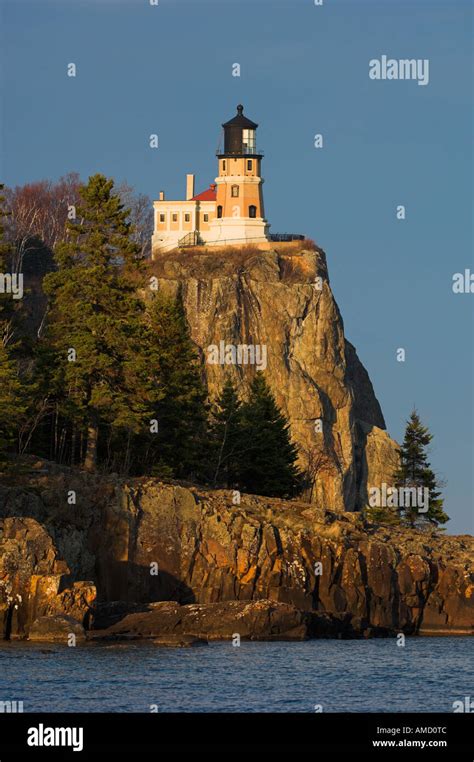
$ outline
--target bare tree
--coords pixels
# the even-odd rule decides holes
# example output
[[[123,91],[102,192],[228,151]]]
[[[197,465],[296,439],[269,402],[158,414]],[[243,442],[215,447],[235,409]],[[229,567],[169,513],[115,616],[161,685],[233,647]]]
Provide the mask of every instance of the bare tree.
[[[57,245],[67,237],[67,222],[74,219],[74,210],[81,204],[80,191],[82,183],[78,174],[72,171],[57,181],[45,180],[5,189],[6,203],[9,213],[5,223],[7,240],[13,244],[15,251],[12,271],[20,273],[25,255],[39,248],[39,241],[53,252]],[[140,245],[142,258],[150,257],[151,239],[153,231],[153,210],[151,201],[145,194],[137,193],[128,183],[124,182],[115,188],[126,209],[130,210],[129,218],[133,228],[132,238]]]
[[[333,456],[327,449],[323,448],[311,447],[302,447],[301,454],[305,463],[303,474],[305,489],[304,487],[305,498],[311,503],[314,491],[317,480],[324,473],[329,473],[334,470],[335,465]]]
[[[151,257],[151,239],[153,232],[154,225],[153,208],[150,198],[144,194],[134,192],[134,188],[125,181],[116,187],[116,191],[119,195],[125,208],[130,210],[129,219],[133,226],[132,239],[140,245],[142,259]]]
[[[76,173],[69,173],[56,182],[45,180],[5,190],[5,194],[9,213],[6,226],[6,237],[13,245],[14,251],[13,272],[22,272],[24,256],[39,249],[41,244],[53,251],[57,244],[66,238],[68,219],[74,219],[74,210],[80,202],[79,192],[81,185],[80,176]]]

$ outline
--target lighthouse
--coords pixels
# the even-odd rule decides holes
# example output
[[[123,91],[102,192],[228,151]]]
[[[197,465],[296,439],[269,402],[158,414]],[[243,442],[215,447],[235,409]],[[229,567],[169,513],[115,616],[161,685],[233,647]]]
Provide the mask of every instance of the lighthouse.
[[[194,196],[195,176],[191,174],[186,175],[186,199],[177,201],[166,200],[164,191],[160,192],[159,199],[154,202],[154,230],[152,240],[152,256],[177,248],[203,245],[210,246],[239,246],[251,243],[267,249],[270,238],[269,226],[264,214],[261,168],[263,152],[257,148],[256,132],[258,125],[244,115],[243,105],[238,105],[236,115],[223,125],[223,144],[217,152],[218,175],[208,188]]]
[[[237,115],[222,125],[224,132],[223,149],[217,151],[218,167],[218,175],[215,180],[217,190],[216,195],[216,214],[210,225],[209,241],[214,243],[239,244],[254,242],[262,242],[268,240],[269,226],[265,218],[264,210],[261,168],[263,153],[257,147],[256,133],[258,125],[243,114],[243,105],[237,105]]]

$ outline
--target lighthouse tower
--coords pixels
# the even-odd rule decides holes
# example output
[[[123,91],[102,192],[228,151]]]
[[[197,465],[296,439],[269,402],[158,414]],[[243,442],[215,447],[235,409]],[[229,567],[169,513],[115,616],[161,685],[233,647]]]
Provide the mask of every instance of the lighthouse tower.
[[[263,152],[257,149],[256,140],[256,132],[258,125],[243,115],[243,105],[237,105],[237,115],[223,125],[224,132],[224,149],[217,152],[218,164],[218,175],[215,180],[217,189],[215,215],[210,223],[206,242],[215,245],[241,245],[247,243],[262,243],[269,239],[269,225],[264,215],[261,167]]]
[[[196,195],[194,190],[195,176],[189,173],[186,177],[186,198],[182,200],[167,200],[164,191],[160,191],[159,199],[154,202],[154,229],[152,239],[152,258],[170,250],[203,245],[208,246],[240,246],[251,243],[262,249],[270,248],[269,225],[264,215],[261,169],[263,152],[257,149],[256,140],[257,124],[243,115],[243,105],[238,105],[236,116],[224,124],[224,141],[222,150],[217,151],[218,165],[218,176],[208,188]]]

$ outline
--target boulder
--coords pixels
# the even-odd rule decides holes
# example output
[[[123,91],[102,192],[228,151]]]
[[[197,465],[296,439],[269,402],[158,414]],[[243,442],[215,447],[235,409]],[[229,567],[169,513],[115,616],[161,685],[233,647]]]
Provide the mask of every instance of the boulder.
[[[186,635],[177,635],[169,634],[167,635],[158,637],[153,640],[153,644],[162,647],[179,648],[196,647],[194,646],[208,645],[208,641],[204,639]]]
[[[62,615],[56,615],[52,616],[43,616],[35,620],[32,624],[29,631],[29,641],[38,641],[61,642],[67,645],[71,635],[75,636],[76,641],[81,641],[85,640],[85,632],[80,622],[70,616]]]
[[[171,636],[179,638],[183,636],[207,640],[231,640],[238,634],[241,640],[305,640],[309,634],[309,627],[306,615],[291,605],[262,600],[249,603],[233,602],[206,604],[192,604],[181,606],[177,603],[167,602],[154,606],[147,612],[129,614],[120,621],[106,630],[90,632],[89,637],[94,640],[149,639],[154,641]]]
[[[320,612],[302,612],[292,605],[268,600],[244,603],[232,601],[221,603],[180,605],[175,602],[150,603],[147,610],[125,615],[123,619],[104,630],[97,630],[87,633],[90,640],[130,640],[151,639],[158,644],[176,640],[180,643],[183,639],[214,640],[231,640],[238,634],[241,640],[304,640],[308,638],[354,638],[393,635],[391,630],[370,628],[366,620],[353,618],[349,613],[337,615]]]

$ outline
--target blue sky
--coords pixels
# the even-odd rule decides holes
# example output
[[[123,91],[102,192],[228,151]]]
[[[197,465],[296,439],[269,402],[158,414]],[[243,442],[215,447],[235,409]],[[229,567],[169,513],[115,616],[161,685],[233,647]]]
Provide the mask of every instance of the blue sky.
[[[1,0],[2,131],[1,176],[9,186],[77,171],[84,177],[99,171],[131,184],[154,199],[163,188],[169,198],[184,198],[185,172],[196,172],[198,192],[214,180],[220,125],[234,114],[236,103],[243,102],[246,114],[259,123],[258,140],[265,153],[264,165],[266,213],[274,231],[303,231],[326,250],[332,287],[344,319],[347,338],[354,343],[370,375],[391,435],[400,440],[407,417],[414,403],[434,435],[431,463],[447,482],[445,493],[450,532],[473,532],[473,294],[452,294],[452,274],[474,267],[472,217],[473,186],[472,113],[473,68],[472,5],[469,0],[325,0],[321,8],[311,0],[161,0],[156,8],[146,0]],[[373,81],[368,77],[369,60],[382,57],[430,59],[430,84],[421,87],[414,81]],[[160,148],[155,151],[148,146],[149,134],[158,133]],[[68,62],[77,64],[77,78],[65,76]],[[406,205],[406,220],[396,220],[396,205]],[[324,149],[314,149],[314,134],[323,133]],[[397,347],[406,349],[406,362],[396,362]],[[232,77],[232,63],[241,63],[241,78]]]

